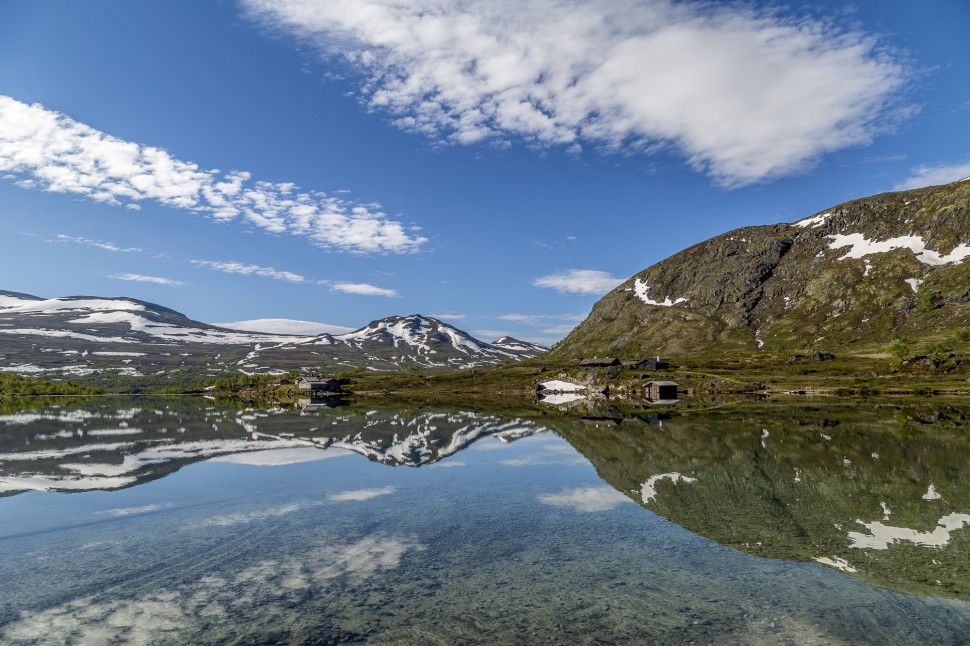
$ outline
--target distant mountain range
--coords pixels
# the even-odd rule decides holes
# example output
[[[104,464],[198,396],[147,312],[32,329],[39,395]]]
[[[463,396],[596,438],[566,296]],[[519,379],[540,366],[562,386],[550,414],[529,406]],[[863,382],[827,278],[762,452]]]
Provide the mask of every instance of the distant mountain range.
[[[737,352],[819,350],[834,352],[880,352],[897,336],[928,346],[968,346],[970,315],[970,178],[946,185],[878,195],[841,204],[791,224],[745,227],[705,240],[638,273],[596,303],[589,317],[551,351],[551,358],[617,355],[632,356]]]
[[[344,334],[286,335],[232,330],[194,321],[171,309],[137,299],[76,296],[48,299],[16,292],[0,291],[0,370],[47,378],[100,379],[114,375],[163,382],[187,376],[222,377],[247,373],[301,372],[309,374],[355,368],[396,370],[409,366],[462,369],[484,366],[536,356],[547,348],[507,337],[488,344],[442,321],[418,315],[394,316],[372,322],[361,329]]]

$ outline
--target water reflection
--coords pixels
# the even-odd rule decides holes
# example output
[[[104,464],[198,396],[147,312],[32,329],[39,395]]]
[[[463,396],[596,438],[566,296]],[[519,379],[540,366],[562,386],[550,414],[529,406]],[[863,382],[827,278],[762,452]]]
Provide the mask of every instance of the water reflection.
[[[507,442],[546,430],[535,422],[470,412],[447,411],[360,410],[337,406],[335,400],[299,400],[299,415],[289,408],[229,408],[207,401],[182,398],[142,398],[127,400],[120,407],[116,398],[89,401],[66,407],[54,406],[0,416],[0,495],[34,490],[55,491],[111,490],[130,486],[170,474],[184,465],[220,456],[259,453],[249,459],[285,460],[288,455],[317,460],[325,456],[299,449],[326,451],[348,450],[391,466],[432,464],[463,449],[481,437],[495,436]]]
[[[120,405],[107,400],[0,417],[1,474],[11,495],[28,481],[62,491],[64,479],[98,489],[106,478],[134,478],[134,486],[69,495],[36,490],[0,498],[0,640],[14,644],[183,643],[713,643],[718,644],[961,643],[970,628],[970,604],[964,602],[970,531],[958,517],[968,511],[966,414],[957,408],[816,409],[751,405],[719,411],[662,413],[639,419],[610,414],[608,424],[528,410],[513,416],[435,410],[293,409],[226,408],[211,402],[138,398]]]
[[[677,414],[655,426],[629,418],[606,434],[565,419],[550,424],[595,465],[602,478],[647,508],[696,533],[734,548],[764,557],[818,562],[876,583],[923,594],[943,594],[970,599],[970,482],[970,410],[957,407],[933,407],[925,404],[876,407],[748,404],[711,411]]]

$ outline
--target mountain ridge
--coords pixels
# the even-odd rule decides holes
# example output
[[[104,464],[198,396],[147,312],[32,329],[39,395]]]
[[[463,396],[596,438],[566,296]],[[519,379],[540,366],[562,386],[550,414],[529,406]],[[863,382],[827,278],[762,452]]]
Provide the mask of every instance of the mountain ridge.
[[[963,181],[935,187],[885,193],[844,203],[792,223],[743,227],[697,243],[637,273],[596,303],[589,316],[549,353],[550,358],[562,359],[596,355],[637,355],[812,350],[864,352],[883,351],[894,338],[911,338],[923,343],[966,344],[961,332],[970,322],[970,243],[970,182]]]
[[[491,345],[437,319],[416,314],[382,318],[345,334],[292,335],[238,331],[195,321],[170,308],[145,301],[123,297],[72,296],[47,299],[17,292],[0,291],[0,369],[18,374],[73,379],[113,373],[125,377],[145,378],[150,372],[162,382],[170,372],[199,373],[200,377],[219,377],[241,373],[325,372],[350,368],[397,369],[407,366],[462,369],[485,366],[534,356],[545,348],[520,342]]]

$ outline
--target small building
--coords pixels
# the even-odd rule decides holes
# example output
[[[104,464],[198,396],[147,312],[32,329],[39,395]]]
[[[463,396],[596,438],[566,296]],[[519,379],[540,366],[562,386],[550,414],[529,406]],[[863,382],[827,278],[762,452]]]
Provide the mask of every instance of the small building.
[[[596,358],[584,359],[579,362],[579,366],[585,369],[607,367],[620,366],[621,364],[620,359],[613,357],[609,357],[607,358]]]
[[[341,387],[340,382],[336,379],[321,379],[315,380],[304,377],[300,377],[296,383],[298,389],[309,391],[310,393],[319,392],[341,392]]]
[[[636,362],[631,366],[633,369],[646,370],[660,370],[667,369],[670,367],[668,362],[662,360],[660,356],[655,357],[650,357]]]
[[[677,400],[677,392],[679,384],[671,381],[655,381],[648,382],[645,386],[647,393],[647,398],[651,400]]]

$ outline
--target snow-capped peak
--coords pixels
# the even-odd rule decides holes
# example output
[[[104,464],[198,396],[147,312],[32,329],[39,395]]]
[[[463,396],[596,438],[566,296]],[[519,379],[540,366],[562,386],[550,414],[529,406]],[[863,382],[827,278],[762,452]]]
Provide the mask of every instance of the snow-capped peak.
[[[432,346],[449,345],[463,353],[488,354],[492,349],[487,345],[475,339],[466,333],[438,320],[416,314],[405,316],[394,316],[374,321],[362,328],[351,333],[333,336],[337,340],[358,346],[367,341],[374,341],[399,347],[403,344],[416,349],[420,352],[430,353],[436,349]]]
[[[544,352],[548,350],[548,348],[539,344],[522,341],[510,336],[504,336],[491,343],[492,347],[497,347],[501,349],[519,352],[536,353],[536,354]]]

